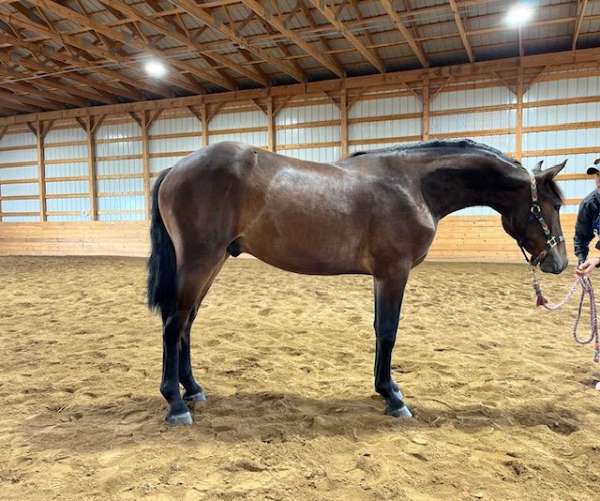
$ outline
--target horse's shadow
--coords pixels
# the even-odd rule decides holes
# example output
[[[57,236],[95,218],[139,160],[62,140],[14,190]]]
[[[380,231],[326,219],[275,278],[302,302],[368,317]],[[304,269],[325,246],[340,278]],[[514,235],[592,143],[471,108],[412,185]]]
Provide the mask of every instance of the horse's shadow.
[[[47,451],[53,449],[65,451],[100,451],[118,447],[133,447],[142,443],[159,445],[165,432],[176,442],[200,441],[204,443],[284,442],[328,436],[340,436],[356,442],[377,434],[390,434],[452,426],[466,432],[476,432],[483,429],[545,426],[558,434],[569,434],[579,429],[581,423],[573,412],[564,408],[564,404],[560,399],[509,407],[504,406],[492,407],[486,405],[440,406],[439,401],[410,399],[415,419],[396,419],[383,415],[383,401],[377,396],[354,398],[319,399],[292,393],[245,392],[232,395],[209,395],[207,403],[193,410],[194,423],[191,427],[173,428],[164,424],[165,405],[160,397],[141,396],[119,399],[111,403],[88,403],[84,405],[72,404],[60,410],[47,409],[28,419],[13,431],[26,439],[30,451]]]

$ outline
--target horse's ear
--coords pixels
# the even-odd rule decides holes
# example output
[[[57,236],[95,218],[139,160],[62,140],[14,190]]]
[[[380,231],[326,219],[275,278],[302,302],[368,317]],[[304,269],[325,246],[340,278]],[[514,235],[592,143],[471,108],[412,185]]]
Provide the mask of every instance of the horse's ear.
[[[542,181],[554,179],[559,173],[566,165],[568,159],[565,159],[564,161],[545,170],[538,173]]]
[[[538,174],[541,172],[542,168],[543,160],[540,160],[533,169],[533,172],[537,174]]]

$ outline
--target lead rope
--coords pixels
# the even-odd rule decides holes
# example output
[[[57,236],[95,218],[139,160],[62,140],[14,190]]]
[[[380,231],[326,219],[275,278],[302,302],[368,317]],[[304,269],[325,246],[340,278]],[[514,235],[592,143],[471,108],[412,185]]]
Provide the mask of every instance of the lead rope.
[[[594,292],[590,278],[586,276],[577,278],[564,298],[556,304],[550,304],[544,296],[542,292],[540,284],[534,268],[530,266],[533,276],[533,287],[537,297],[536,305],[541,306],[550,311],[557,310],[569,301],[579,286],[581,286],[581,295],[578,307],[578,312],[573,326],[572,335],[575,342],[581,345],[589,344],[594,342],[594,362],[600,362],[600,341],[598,329],[597,314],[597,310]],[[582,340],[578,337],[577,332],[578,325],[582,315],[583,306],[586,295],[589,295],[590,305],[590,314],[591,334],[589,339]]]

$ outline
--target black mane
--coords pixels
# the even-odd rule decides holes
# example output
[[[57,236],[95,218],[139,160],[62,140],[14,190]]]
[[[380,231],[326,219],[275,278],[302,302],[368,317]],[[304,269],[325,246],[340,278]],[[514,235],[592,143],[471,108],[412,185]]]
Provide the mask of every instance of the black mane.
[[[434,140],[405,145],[398,145],[366,151],[358,151],[351,154],[349,158],[365,155],[371,155],[395,153],[425,150],[433,148],[438,149],[474,149],[495,155],[508,162],[517,166],[522,167],[521,163],[517,160],[509,157],[497,149],[485,144],[476,142],[469,139],[462,139],[458,140]]]

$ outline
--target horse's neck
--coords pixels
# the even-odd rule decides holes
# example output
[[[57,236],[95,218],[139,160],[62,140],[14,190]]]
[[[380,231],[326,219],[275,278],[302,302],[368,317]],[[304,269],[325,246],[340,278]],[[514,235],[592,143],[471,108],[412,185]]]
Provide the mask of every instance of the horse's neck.
[[[445,166],[433,169],[424,176],[422,186],[424,196],[433,214],[439,219],[455,211],[472,206],[489,206],[504,215],[508,215],[515,207],[529,180],[527,172],[523,169],[512,168],[500,165],[490,167],[489,164],[482,166],[468,159],[462,166],[459,161],[452,167]]]

